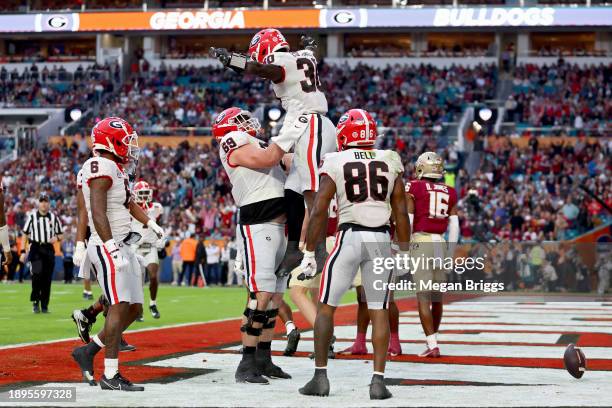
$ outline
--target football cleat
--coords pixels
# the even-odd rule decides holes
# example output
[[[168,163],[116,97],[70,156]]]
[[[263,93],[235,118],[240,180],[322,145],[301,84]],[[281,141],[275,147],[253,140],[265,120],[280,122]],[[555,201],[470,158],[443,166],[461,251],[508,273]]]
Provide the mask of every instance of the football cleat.
[[[37,313],[36,314],[40,313],[40,309],[39,304],[38,302],[33,302],[33,313]]]
[[[288,379],[292,379],[291,375],[285,372],[279,367],[272,362],[271,355],[271,350],[263,350],[257,349],[255,357],[256,368],[258,373],[269,378]]]
[[[284,257],[281,263],[276,272],[277,277],[284,277],[289,275],[293,270],[299,266],[302,260],[303,256],[303,252],[296,248],[288,248],[285,253]]]
[[[440,356],[440,351],[438,347],[431,349],[428,347],[426,350],[419,354],[419,357],[428,358],[439,358]]]
[[[355,342],[349,347],[339,352],[340,354],[345,355],[364,355],[368,353],[367,347],[365,343],[361,343]]]
[[[373,375],[369,391],[371,401],[372,400],[379,400],[388,399],[392,397],[392,395],[386,386],[384,382],[384,378],[380,375]]]
[[[397,340],[390,339],[388,349],[388,355],[393,357],[401,355],[402,353],[401,343]]]
[[[128,343],[122,335],[120,343],[120,351],[122,352],[126,352],[135,351],[136,349],[136,347]]]
[[[106,390],[134,391],[144,391],[144,386],[135,385],[125,378],[118,372],[114,377],[109,379],[103,375],[100,382],[101,389]]]
[[[93,355],[87,351],[86,346],[82,346],[74,349],[71,354],[76,363],[79,365],[84,381],[91,386],[96,386],[97,384],[94,378],[94,359],[95,355]]]
[[[87,344],[90,340],[90,335],[89,333],[92,326],[96,319],[90,322],[88,318],[82,313],[82,311],[77,309],[72,312],[72,318],[77,328],[77,333],[79,337],[83,342]]]
[[[255,355],[244,355],[235,373],[236,382],[241,383],[265,384],[269,384],[269,381],[258,372],[256,368]]]
[[[298,344],[300,340],[301,336],[300,331],[296,328],[295,327],[287,336],[287,343],[286,348],[283,354],[285,356],[293,356],[297,350]]]
[[[303,387],[299,389],[299,393],[303,395],[318,396],[322,397],[329,396],[330,390],[330,384],[328,379],[325,373],[321,373],[315,372],[313,378]]]
[[[140,314],[136,319],[137,322],[144,322],[144,319],[143,314]]]
[[[151,313],[153,318],[158,319],[160,318],[160,314],[156,305],[151,305],[149,308],[149,309]]]

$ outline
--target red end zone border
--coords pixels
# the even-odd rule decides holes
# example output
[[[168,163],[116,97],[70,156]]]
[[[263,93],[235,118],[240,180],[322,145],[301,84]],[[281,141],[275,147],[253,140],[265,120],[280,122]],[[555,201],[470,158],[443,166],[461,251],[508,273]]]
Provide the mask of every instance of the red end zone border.
[[[223,349],[240,343],[240,319],[227,320],[140,331],[126,334],[127,341],[138,346],[137,352],[121,353],[121,369],[128,378],[137,383],[167,383],[211,372],[203,364],[201,369],[192,369],[150,366],[146,364],[154,361],[203,352],[232,353]],[[81,374],[77,365],[73,361],[70,355],[73,348],[82,344],[79,340],[61,340],[56,342],[29,345],[0,349],[0,393],[12,389],[52,382],[82,382]],[[557,343],[560,347],[559,358],[521,358],[465,356],[448,356],[437,359],[424,359],[410,354],[389,358],[393,361],[418,363],[480,365],[518,367],[531,367],[563,369],[562,352],[563,343]],[[612,347],[612,335],[600,333],[582,333],[575,331],[568,331],[567,335],[580,346]],[[335,320],[336,325],[354,325],[356,320],[356,304],[338,307]],[[612,359],[588,359],[588,370],[612,371]],[[397,300],[398,307],[403,312],[416,310],[416,298]],[[96,378],[103,370],[103,356],[98,356],[95,363]],[[309,327],[299,313],[295,313],[296,321],[299,327],[304,329]],[[451,326],[448,330],[442,330],[443,333],[470,333],[474,330],[457,330]],[[338,359],[364,359],[370,356],[339,356]],[[448,301],[458,300],[459,296],[447,296]],[[307,356],[305,352],[298,352],[296,356]],[[282,335],[282,328],[277,326],[277,332]]]

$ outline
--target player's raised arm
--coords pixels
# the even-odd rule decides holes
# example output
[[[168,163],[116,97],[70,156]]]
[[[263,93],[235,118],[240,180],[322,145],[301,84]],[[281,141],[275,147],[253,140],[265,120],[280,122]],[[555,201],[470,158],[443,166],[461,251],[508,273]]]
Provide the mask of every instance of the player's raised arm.
[[[253,169],[258,169],[269,168],[279,164],[286,153],[276,144],[272,144],[264,149],[252,144],[248,144],[235,149],[231,156],[231,164],[235,166],[241,166]]]
[[[402,180],[398,177],[395,182],[390,201],[393,217],[396,225],[395,232],[397,237],[397,241],[402,251],[409,251],[410,232],[411,224],[408,215],[404,187]]]
[[[232,53],[224,48],[211,48],[209,52],[210,56],[220,61],[224,66],[232,69],[237,72],[244,72],[255,75],[262,78],[268,79],[276,83],[282,82],[284,75],[284,71],[282,67],[271,64],[265,64],[255,61],[249,60],[247,56],[237,53]]]

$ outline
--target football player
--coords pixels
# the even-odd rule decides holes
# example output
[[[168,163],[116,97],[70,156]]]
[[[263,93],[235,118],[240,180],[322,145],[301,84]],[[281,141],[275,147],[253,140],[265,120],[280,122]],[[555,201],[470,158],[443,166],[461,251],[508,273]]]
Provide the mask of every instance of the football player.
[[[278,135],[272,138],[272,143],[264,149],[251,150],[251,154],[258,158],[260,166],[268,168],[279,163],[285,154],[293,149],[294,156],[285,191],[286,209],[288,220],[288,248],[278,271],[279,275],[286,276],[299,265],[303,255],[299,248],[299,241],[305,213],[303,203],[305,199],[309,211],[313,208],[314,196],[319,186],[319,168],[322,158],[325,154],[336,150],[334,125],[326,116],[328,106],[317,71],[316,42],[311,37],[302,37],[302,49],[291,53],[288,42],[278,30],[269,28],[259,31],[251,40],[247,56],[229,52],[224,49],[213,49],[211,54],[219,59],[222,64],[238,72],[246,72],[272,81],[272,88],[286,112],[283,124]],[[320,265],[326,256],[324,235],[321,235],[316,253]]]
[[[121,334],[135,319],[142,311],[143,296],[142,279],[139,261],[130,246],[132,216],[149,227],[162,239],[164,235],[163,230],[132,200],[128,185],[128,176],[123,167],[131,160],[138,160],[138,137],[131,125],[124,120],[116,117],[102,119],[92,130],[93,151],[97,153],[83,164],[82,192],[91,228],[91,235],[87,248],[87,254],[102,290],[110,304],[104,327],[89,344],[73,349],[72,356],[79,365],[83,374],[92,386],[96,384],[93,378],[93,361],[96,354],[105,346],[104,372],[100,381],[101,388],[106,390],[143,391],[144,387],[135,385],[118,372],[118,356]]]
[[[391,257],[390,216],[394,217],[401,256],[406,256],[409,246],[409,226],[402,178],[403,168],[400,157],[395,151],[373,149],[377,134],[376,125],[369,113],[361,109],[351,109],[340,118],[337,127],[337,142],[340,152],[326,155],[321,171],[321,180],[308,228],[307,242],[301,267],[306,276],[314,276],[316,272],[316,260],[313,251],[316,245],[316,239],[325,228],[328,209],[332,198],[336,195],[339,217],[339,224],[335,245],[324,266],[320,290],[320,304],[314,327],[315,349],[315,375],[299,392],[305,395],[328,396],[330,388],[327,372],[327,352],[332,335],[334,314],[342,296],[349,288],[360,267],[373,327],[374,361],[374,371],[370,386],[370,399],[386,399],[392,396],[384,384],[384,373],[389,337],[388,304],[390,296],[387,283],[392,279],[393,271],[388,269],[374,272],[374,258]]]
[[[411,257],[423,257],[423,259],[434,259],[444,257],[447,252],[446,245],[443,235],[448,229],[448,253],[451,257],[459,237],[459,223],[456,206],[457,200],[457,194],[454,188],[448,186],[441,181],[444,176],[444,166],[443,159],[434,152],[425,152],[419,156],[416,162],[416,179],[407,183],[405,188],[408,211],[412,227],[412,236],[413,248],[411,252]],[[440,357],[440,351],[437,342],[437,336],[443,313],[443,301],[441,292],[428,291],[425,283],[430,281],[442,283],[446,281],[446,274],[444,270],[435,266],[436,262],[420,262],[420,267],[415,270],[413,276],[416,287],[420,321],[426,336],[427,348],[419,356],[433,358]]]
[[[158,250],[164,247],[165,242],[159,240],[157,234],[149,228],[136,220],[132,221],[132,231],[139,233],[141,238],[134,246],[134,251],[144,259],[145,270],[148,274],[150,282],[149,281],[150,300],[149,309],[154,319],[160,319],[160,314],[156,302],[158,288],[159,266]],[[153,197],[153,190],[146,181],[139,181],[134,185],[133,190],[135,201],[147,214],[149,218],[157,222],[163,213],[163,208],[160,203],[152,201]]]
[[[77,175],[77,218],[76,247],[73,257],[73,261],[75,265],[79,266],[79,277],[89,282],[91,275],[91,264],[87,255],[86,246],[86,241],[92,233],[88,225],[88,216],[82,190],[82,179],[83,169],[81,168]],[[90,339],[90,332],[91,328],[95,322],[98,314],[102,313],[106,314],[108,310],[108,302],[103,293],[97,301],[88,307],[81,310],[77,309],[73,311],[71,317],[76,326],[79,338],[85,343],[89,343]],[[120,351],[135,351],[136,347],[127,343],[122,335],[120,346]]]
[[[278,277],[275,273],[283,257],[287,243],[285,233],[286,216],[284,204],[284,192],[285,174],[278,162],[268,166],[262,166],[250,152],[254,149],[263,149],[265,145],[257,136],[260,131],[259,122],[247,111],[234,107],[225,110],[218,115],[212,127],[212,132],[219,144],[220,159],[232,185],[232,195],[239,209],[239,222],[237,228],[238,242],[244,264],[246,283],[251,297],[244,312],[243,339],[243,350],[242,359],[235,373],[236,382],[259,383],[269,383],[267,378],[292,378],[273,362],[271,358],[271,343],[279,307],[287,284],[287,276]]]

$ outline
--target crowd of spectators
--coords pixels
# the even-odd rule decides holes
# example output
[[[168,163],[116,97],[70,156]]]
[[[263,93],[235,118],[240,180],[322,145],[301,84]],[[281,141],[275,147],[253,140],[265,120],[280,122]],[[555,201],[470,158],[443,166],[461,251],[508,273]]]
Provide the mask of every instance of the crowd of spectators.
[[[337,120],[342,113],[350,107],[360,106],[372,112],[380,123],[387,127],[398,128],[405,134],[418,135],[431,132],[446,122],[456,121],[465,104],[494,96],[497,73],[493,66],[469,68],[454,66],[445,70],[423,65],[416,67],[401,65],[384,68],[376,68],[360,65],[355,67],[321,64],[319,75],[326,91],[332,120]],[[183,66],[168,70],[163,63],[158,69],[150,69],[146,66],[133,74],[124,84],[118,93],[108,100],[97,116],[82,121],[82,129],[88,129],[100,117],[121,112],[124,118],[134,124],[141,132],[146,131],[157,133],[167,128],[194,127],[209,127],[215,115],[227,106],[238,105],[252,110],[264,103],[274,103],[275,98],[268,84],[264,81],[249,75],[239,76],[230,71],[212,67]]]
[[[608,211],[584,189],[603,200],[608,206],[612,208],[612,141],[598,141],[592,143],[581,138],[574,144],[560,142],[541,147],[537,138],[532,137],[527,146],[521,148],[511,143],[510,139],[503,137],[489,138],[489,144],[480,167],[474,175],[468,177],[463,169],[459,170],[460,202],[461,235],[465,238],[486,241],[492,239],[506,241],[558,241],[570,239],[611,219]]]
[[[538,67],[531,64],[519,65],[515,70],[513,82],[513,91],[506,102],[507,120],[535,127],[573,127],[574,131],[600,135],[612,136],[612,87],[610,79],[610,65],[601,65],[582,68],[560,60],[556,65]]]
[[[54,66],[50,69],[46,64],[41,70],[37,65],[33,64],[20,72],[15,68],[9,71],[4,66],[0,67],[0,107],[29,107],[68,106],[76,104],[85,107],[90,107],[102,98],[104,94],[112,92],[119,75],[118,66],[104,65],[106,66],[93,65],[85,67],[79,65],[74,72],[67,72],[63,66]]]

